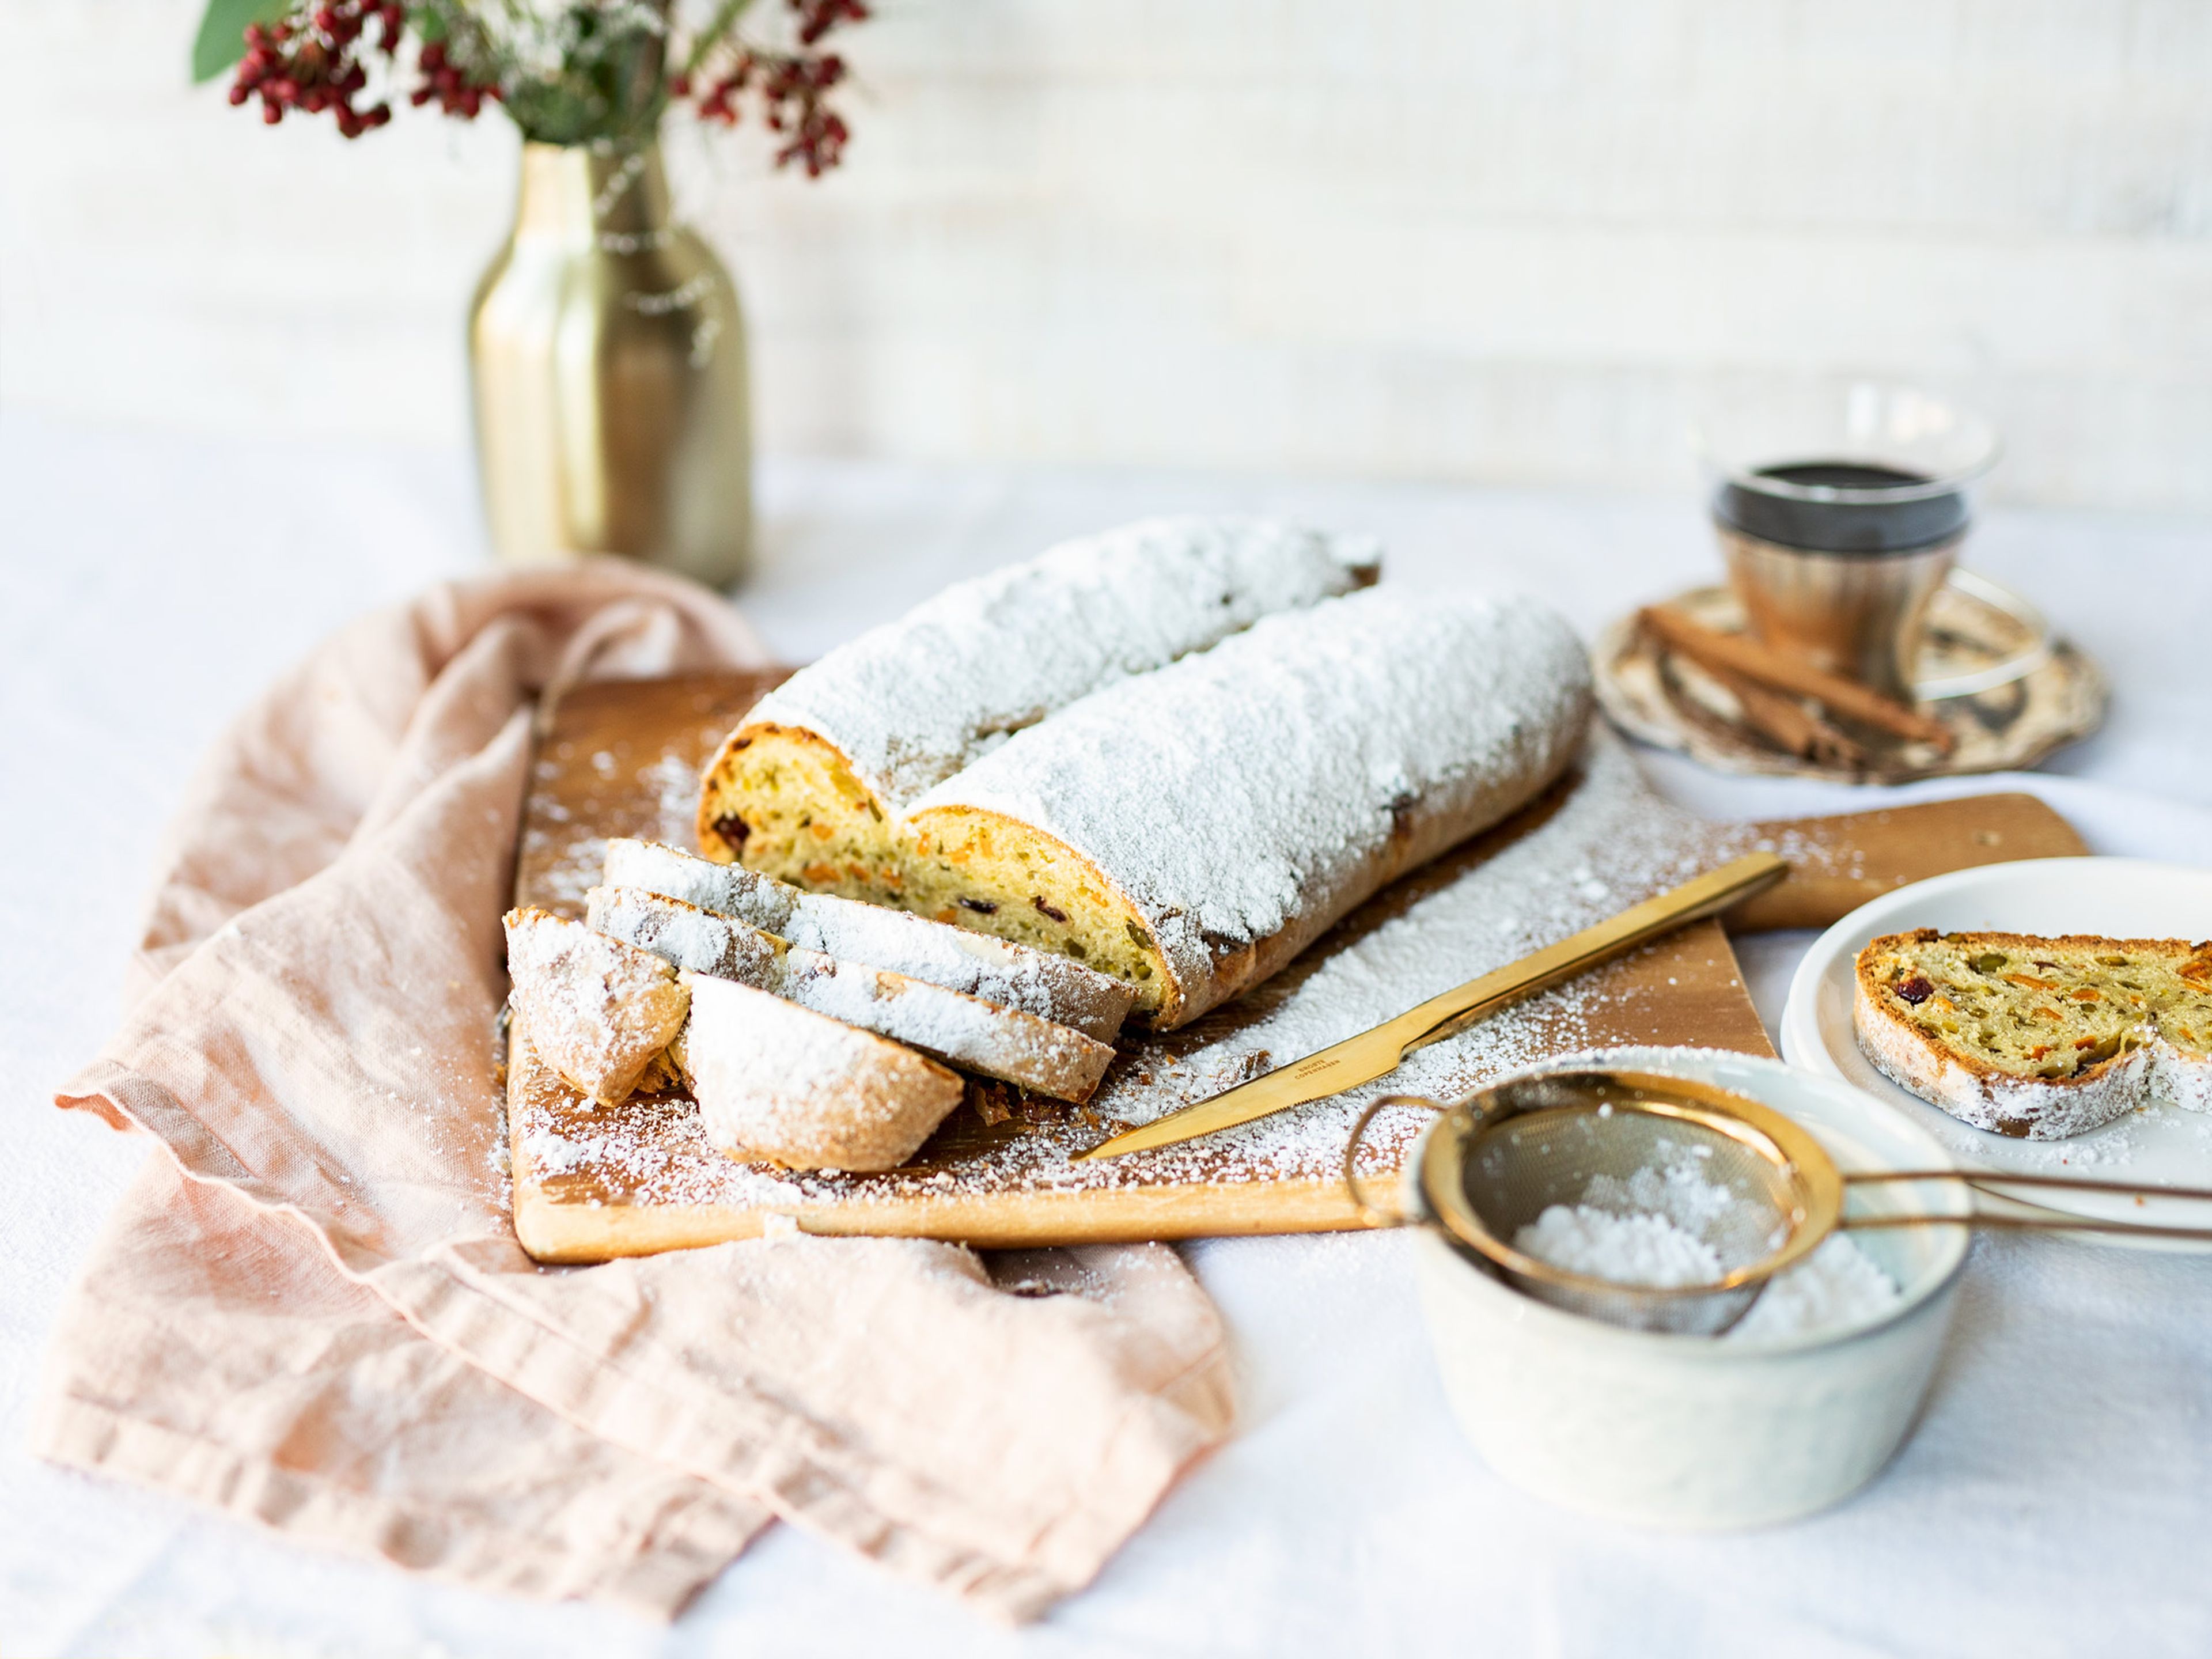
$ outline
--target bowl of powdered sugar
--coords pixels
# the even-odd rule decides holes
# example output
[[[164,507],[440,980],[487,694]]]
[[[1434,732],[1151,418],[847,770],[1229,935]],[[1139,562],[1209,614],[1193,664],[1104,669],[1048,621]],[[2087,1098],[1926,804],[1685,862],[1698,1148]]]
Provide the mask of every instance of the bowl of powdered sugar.
[[[1517,1486],[1566,1505],[1647,1525],[1713,1528],[1780,1522],[1840,1501],[1880,1472],[1911,1431],[1947,1334],[1967,1229],[1942,1224],[1850,1233],[1816,1224],[1790,1249],[1790,1215],[1722,1139],[1647,1122],[1627,1158],[1581,1158],[1554,1125],[1540,1132],[1554,1165],[1545,1180],[1486,1181],[1476,1162],[1498,1147],[1467,1152],[1446,1119],[1408,1163],[1406,1203],[1413,1218],[1452,1224],[1420,1228],[1413,1242],[1423,1302],[1454,1413],[1487,1462]],[[1809,1135],[1841,1170],[1952,1168],[1939,1143],[1905,1115],[1858,1091],[1764,1060],[1709,1050],[1633,1048],[1567,1057],[1522,1075],[1529,1080],[1629,1072],[1746,1097],[1786,1120],[1777,1131]],[[1856,1190],[1850,1208],[1965,1216],[1965,1188],[1939,1182],[1909,1193],[1881,1187]],[[1716,1285],[1744,1284],[1719,1319],[1651,1328],[1638,1309],[1698,1304]],[[1619,1148],[1619,1122],[1607,1109],[1573,1126]],[[1470,1233],[1468,1196],[1486,1214]]]

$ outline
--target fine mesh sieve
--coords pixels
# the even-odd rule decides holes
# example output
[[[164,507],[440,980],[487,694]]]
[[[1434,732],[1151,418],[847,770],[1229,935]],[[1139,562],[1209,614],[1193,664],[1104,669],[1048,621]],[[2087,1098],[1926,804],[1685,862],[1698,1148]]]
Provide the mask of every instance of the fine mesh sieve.
[[[1454,1107],[1430,1143],[1419,1179],[1431,1210],[1461,1246],[1477,1254],[1522,1292],[1568,1310],[1636,1328],[1708,1335],[1723,1332],[1743,1316],[1771,1275],[1808,1253],[1836,1223],[1841,1182],[1833,1163],[1807,1132],[1754,1101],[1682,1079],[1620,1072],[1578,1072],[1515,1079]],[[1632,1285],[1567,1271],[1516,1250],[1512,1239],[1552,1205],[1583,1206],[1624,1214],[1659,1212],[1712,1249],[1723,1275],[1710,1284],[1675,1286]]]
[[[2212,1239],[2212,1230],[1961,1212],[1844,1214],[1845,1188],[1863,1184],[1942,1182],[1988,1191],[2015,1187],[2117,1191],[2212,1201],[2212,1191],[2145,1187],[2134,1183],[1954,1170],[1843,1172],[1805,1128],[1755,1099],[1686,1078],[1594,1068],[1510,1079],[1449,1107],[1410,1095],[1385,1097],[1368,1106],[1358,1119],[1345,1158],[1346,1182],[1365,1215],[1382,1218],[1361,1196],[1353,1164],[1365,1128],[1381,1109],[1410,1103],[1443,1114],[1415,1172],[1423,1204],[1460,1249],[1523,1293],[1559,1308],[1632,1328],[1689,1334],[1717,1335],[1738,1322],[1774,1275],[1802,1259],[1838,1228],[1973,1224]],[[1631,1284],[1568,1271],[1517,1250],[1511,1241],[1552,1205],[1589,1206],[1623,1215],[1660,1213],[1711,1247],[1723,1270],[1711,1282],[1674,1286]]]

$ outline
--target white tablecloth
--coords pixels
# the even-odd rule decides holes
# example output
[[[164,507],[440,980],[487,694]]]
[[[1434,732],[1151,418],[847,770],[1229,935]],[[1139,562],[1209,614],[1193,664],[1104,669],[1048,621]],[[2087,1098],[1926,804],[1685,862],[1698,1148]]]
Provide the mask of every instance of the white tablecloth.
[[[9,745],[0,926],[0,1066],[7,1139],[0,1187],[0,1654],[300,1656],[1411,1652],[1808,1656],[1909,1653],[2212,1653],[2212,1261],[2045,1241],[1980,1241],[1927,1418],[1895,1465],[1856,1500],[1798,1526],[1717,1539],[1639,1534],[1543,1507],[1500,1484],[1463,1445],[1447,1416],[1398,1239],[1385,1236],[1214,1241],[1188,1249],[1235,1335],[1243,1423],[1235,1442],[1181,1486],[1090,1590],[1025,1632],[1006,1632],[786,1528],[776,1528],[668,1631],[592,1608],[507,1602],[294,1546],[185,1504],[35,1464],[21,1450],[43,1338],[90,1237],[149,1145],[50,1109],[49,1093],[106,1035],[155,835],[201,745],[267,678],[336,623],[483,558],[466,457],[447,450],[258,445],[78,427],[0,414],[1,701]],[[1693,501],[1154,474],[1047,474],[774,461],[763,468],[763,570],[741,602],[775,647],[799,660],[963,575],[1077,532],[1158,510],[1239,507],[1382,532],[1398,580],[1530,587],[1584,628],[1712,569],[1710,539]],[[2106,731],[2026,781],[2069,816],[2100,850],[2212,862],[2212,708],[2202,623],[2212,611],[2212,528],[2200,522],[2052,514],[1995,518],[1977,534],[1972,563],[2042,599],[2113,675],[2116,707]],[[1882,797],[1809,785],[1723,780],[1653,757],[1662,787],[1716,817],[1846,810]],[[1747,940],[1746,963],[1771,1024],[1804,935]]]

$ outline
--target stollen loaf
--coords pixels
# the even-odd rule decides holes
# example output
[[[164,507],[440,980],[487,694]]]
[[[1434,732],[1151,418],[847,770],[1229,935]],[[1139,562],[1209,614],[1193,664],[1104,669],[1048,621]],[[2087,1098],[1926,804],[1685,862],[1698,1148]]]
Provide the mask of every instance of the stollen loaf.
[[[890,856],[896,819],[915,798],[1026,727],[1103,687],[1207,647],[1265,616],[1305,606],[1372,582],[1379,569],[1375,543],[1250,519],[1187,517],[1150,520],[1060,544],[1037,557],[951,586],[902,617],[834,649],[758,703],[708,766],[696,824],[702,851],[817,889],[876,898],[864,876]]]
[[[825,730],[807,733],[808,763],[793,764],[792,709],[830,700],[802,682],[843,674],[834,656],[794,677],[781,711],[764,704],[733,734],[702,784],[702,823],[739,820],[749,829],[732,838],[709,828],[702,845],[790,881],[903,908],[1079,959],[1134,987],[1139,1017],[1157,1029],[1175,1028],[1265,978],[1379,887],[1524,805],[1562,774],[1578,748],[1592,702],[1588,662],[1565,623],[1531,599],[1406,593],[1382,586],[1275,611],[1211,645],[1054,708],[908,798],[871,791]],[[919,674],[934,631],[911,641]],[[873,649],[890,661],[896,624]],[[847,834],[857,816],[872,824],[866,838]]]

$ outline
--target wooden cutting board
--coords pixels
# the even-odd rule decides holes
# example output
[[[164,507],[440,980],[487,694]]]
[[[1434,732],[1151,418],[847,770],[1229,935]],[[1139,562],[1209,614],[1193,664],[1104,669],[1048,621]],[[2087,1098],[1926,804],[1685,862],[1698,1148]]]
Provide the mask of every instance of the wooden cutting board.
[[[2087,850],[2066,823],[2030,795],[1991,795],[1839,817],[1726,827],[1699,823],[1649,794],[1616,740],[1601,736],[1578,772],[1515,818],[1376,896],[1265,986],[1173,1034],[1133,1034],[1089,1108],[1030,1103],[1010,1116],[1000,1092],[978,1088],[908,1167],[879,1175],[802,1174],[736,1163],[707,1146],[689,1099],[667,1094],[594,1111],[516,1042],[507,1080],[517,1233],[540,1261],[580,1262],[711,1243],[775,1231],[916,1236],[1010,1247],[1350,1228],[1362,1224],[1337,1170],[1352,1115],[1380,1085],[1184,1146],[1092,1164],[1068,1156],[1109,1132],[1300,1056],[1723,860],[1764,845],[1791,860],[1791,876],[1727,918],[1735,929],[1824,926],[1880,892],[1954,868]],[[698,769],[754,701],[783,675],[725,673],[595,684],[573,690],[554,712],[536,761],[518,861],[515,901],[580,917],[608,837],[629,835],[690,847]],[[1638,1042],[1771,1053],[1720,922],[1705,922],[1512,1009],[1414,1057],[1389,1086],[1449,1099],[1519,1065],[1584,1048]],[[1362,1169],[1380,1181],[1394,1172],[1425,1119],[1406,1109],[1383,1115]]]

